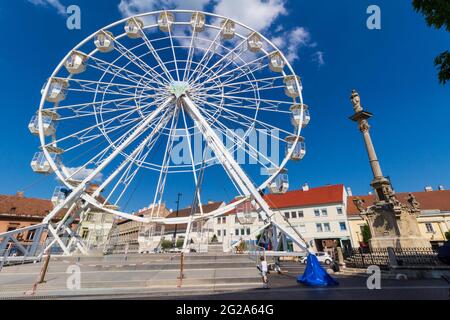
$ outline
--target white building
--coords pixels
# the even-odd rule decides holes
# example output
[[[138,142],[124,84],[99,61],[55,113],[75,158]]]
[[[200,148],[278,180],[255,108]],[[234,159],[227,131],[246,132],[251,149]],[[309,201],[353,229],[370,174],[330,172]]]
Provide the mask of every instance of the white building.
[[[310,189],[307,185],[301,190],[293,191],[278,195],[272,194],[264,197],[273,211],[278,211],[287,218],[290,222],[303,236],[308,245],[315,251],[332,251],[337,246],[350,248],[352,246],[349,227],[347,220],[347,193],[343,184]],[[249,203],[214,220],[214,233],[223,244],[225,250],[241,240],[255,240],[258,232],[265,225]],[[286,222],[278,213],[275,220],[282,225],[287,226]]]

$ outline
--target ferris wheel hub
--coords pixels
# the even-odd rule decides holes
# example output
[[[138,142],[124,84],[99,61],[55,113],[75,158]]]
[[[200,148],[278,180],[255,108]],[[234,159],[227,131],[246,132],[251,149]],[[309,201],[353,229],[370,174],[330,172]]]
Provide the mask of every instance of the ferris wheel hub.
[[[170,84],[169,88],[169,92],[174,95],[177,100],[182,96],[186,94],[188,91],[190,87],[188,83],[183,81],[174,81]]]

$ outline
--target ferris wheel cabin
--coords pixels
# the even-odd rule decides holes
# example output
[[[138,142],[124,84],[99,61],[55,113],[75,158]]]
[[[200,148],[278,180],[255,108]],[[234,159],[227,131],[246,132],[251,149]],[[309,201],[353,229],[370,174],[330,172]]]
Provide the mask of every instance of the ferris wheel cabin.
[[[193,14],[190,21],[191,26],[194,32],[201,32],[204,30],[206,22],[206,18],[204,14],[199,12],[197,12]]]
[[[86,69],[86,61],[88,60],[88,56],[83,53],[76,51],[74,51],[65,62],[65,67],[69,73],[74,75],[83,73]]]
[[[69,85],[68,81],[63,79],[51,79],[50,82],[49,87],[46,98],[46,101],[56,103],[62,101],[66,98],[67,89]],[[43,87],[40,94],[44,94],[46,86],[47,86],[48,82],[46,82]]]
[[[292,123],[297,129],[301,124],[302,128],[306,128],[309,124],[311,119],[309,108],[307,105],[303,104],[295,104],[291,107],[292,117]],[[302,119],[302,110],[303,112],[303,122]]]
[[[98,50],[103,53],[108,53],[114,50],[115,46],[114,45],[114,37],[112,33],[108,31],[100,31],[95,35],[94,42],[95,45]]]
[[[249,36],[249,37],[247,41],[248,48],[250,52],[256,53],[260,51],[262,49],[263,45],[262,39],[260,35],[256,32]]]
[[[158,23],[159,29],[163,32],[167,32],[171,31],[172,26],[175,21],[175,17],[173,13],[169,12],[164,12],[162,13],[161,13],[158,19]]]
[[[31,162],[31,165],[32,169],[35,173],[42,174],[52,174],[53,170],[49,162],[45,156],[44,152],[39,152],[34,155],[34,156]],[[61,160],[59,155],[57,154],[51,153],[50,155],[53,161],[57,164],[59,164]]]
[[[55,134],[57,127],[57,121],[59,117],[59,115],[55,113],[51,112],[44,112],[43,110],[42,115],[42,119],[44,135],[46,136],[50,136],[54,134]],[[39,135],[39,118],[36,114],[35,117],[34,115],[29,123],[28,127],[30,131],[33,135]]]
[[[144,26],[144,24],[141,19],[136,18],[132,18],[127,21],[127,22],[125,26],[125,31],[128,37],[132,39],[136,39],[141,37],[142,36],[141,31]]]
[[[293,146],[294,147],[293,153],[291,157],[291,160],[295,161],[299,161],[303,160],[306,155],[306,145],[304,137],[290,136],[286,138],[286,144],[287,142],[286,149],[286,155],[287,157],[292,150]],[[297,140],[298,138],[298,142],[295,146],[294,145]]]
[[[224,40],[230,40],[234,38],[236,29],[235,22],[231,20],[228,19],[221,22],[221,29],[222,27],[221,35]]]
[[[302,89],[302,85],[300,77],[296,76],[288,76],[284,78],[285,90],[285,94],[290,97],[296,99],[294,98],[298,98],[300,94],[299,93]],[[297,82],[297,80],[300,86],[301,87],[298,87]]]
[[[271,183],[269,186],[269,189],[272,194],[285,194],[289,189],[289,178],[287,172],[287,170],[284,170],[279,173]]]
[[[270,60],[269,67],[272,71],[280,73],[282,72],[286,64],[282,56],[279,52],[275,52],[270,55]]]

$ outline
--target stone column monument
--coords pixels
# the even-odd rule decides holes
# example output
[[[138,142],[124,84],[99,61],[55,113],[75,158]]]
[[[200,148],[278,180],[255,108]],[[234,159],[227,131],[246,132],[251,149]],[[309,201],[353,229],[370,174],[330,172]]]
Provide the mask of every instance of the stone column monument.
[[[407,204],[402,204],[397,198],[393,189],[390,181],[384,177],[375,150],[370,134],[369,120],[373,115],[363,109],[359,95],[354,89],[351,96],[355,114],[350,119],[359,124],[359,129],[363,135],[365,144],[374,178],[371,185],[375,192],[376,201],[372,205],[366,206],[363,200],[356,198],[354,202],[364,220],[368,223],[372,236],[370,243],[371,248],[428,248],[432,246],[429,241],[421,235],[417,219],[420,214],[420,205],[411,193]]]

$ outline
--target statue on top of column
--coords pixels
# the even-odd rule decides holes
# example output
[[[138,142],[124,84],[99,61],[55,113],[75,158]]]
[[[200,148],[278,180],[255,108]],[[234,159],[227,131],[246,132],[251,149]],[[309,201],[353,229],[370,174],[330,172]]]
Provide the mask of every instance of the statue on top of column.
[[[363,107],[361,105],[361,100],[359,95],[357,91],[353,89],[351,97],[351,101],[352,101],[355,113],[358,113],[363,111]]]

